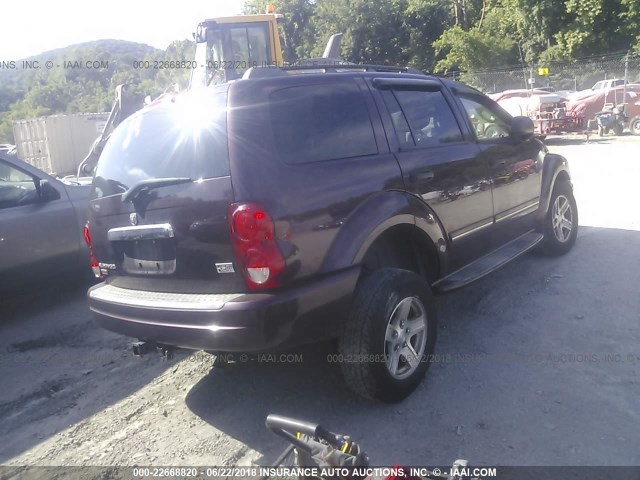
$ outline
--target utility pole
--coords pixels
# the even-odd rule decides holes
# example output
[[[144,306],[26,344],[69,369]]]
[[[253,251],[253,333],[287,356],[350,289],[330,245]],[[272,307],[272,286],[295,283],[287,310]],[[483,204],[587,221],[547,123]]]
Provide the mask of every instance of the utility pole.
[[[627,84],[628,68],[629,52],[628,50],[625,60],[624,82],[623,95],[622,103],[623,107],[623,112],[627,113],[626,112],[626,98]]]

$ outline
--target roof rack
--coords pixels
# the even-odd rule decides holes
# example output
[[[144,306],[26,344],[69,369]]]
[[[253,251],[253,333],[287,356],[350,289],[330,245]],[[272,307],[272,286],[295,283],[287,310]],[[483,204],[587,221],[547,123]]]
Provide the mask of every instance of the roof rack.
[[[348,70],[346,69],[380,72],[414,73],[416,74],[425,75],[425,73],[417,69],[411,67],[391,66],[386,65],[364,64],[338,63],[339,61],[328,63],[323,63],[319,61],[316,63],[308,63],[300,65],[293,65],[281,67],[284,70],[323,70],[327,71],[338,70]]]
[[[390,66],[384,65],[362,64],[343,63],[339,60],[335,60],[321,58],[304,61],[308,63],[299,65],[289,65],[280,67],[266,66],[261,66],[250,68],[243,76],[244,79],[280,76],[290,71],[293,72],[298,71],[303,72],[307,71],[327,73],[336,73],[340,71],[351,70],[362,70],[366,72],[409,73],[407,74],[426,75],[428,74],[413,67]],[[318,63],[309,63],[316,61]],[[323,64],[322,60],[326,60]]]

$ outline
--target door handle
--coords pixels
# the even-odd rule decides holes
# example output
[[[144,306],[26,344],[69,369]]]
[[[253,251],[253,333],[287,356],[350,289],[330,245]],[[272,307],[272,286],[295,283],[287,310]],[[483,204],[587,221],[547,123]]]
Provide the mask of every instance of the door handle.
[[[409,175],[410,182],[424,182],[433,180],[435,176],[433,171],[429,170],[425,170],[421,171],[413,172]]]

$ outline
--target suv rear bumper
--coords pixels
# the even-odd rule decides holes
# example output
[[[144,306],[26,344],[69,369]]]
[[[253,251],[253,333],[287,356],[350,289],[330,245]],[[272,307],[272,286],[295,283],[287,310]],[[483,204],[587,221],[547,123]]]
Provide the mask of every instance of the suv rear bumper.
[[[225,294],[173,294],[125,289],[102,283],[88,290],[89,305],[99,325],[107,329],[135,338],[178,347],[219,352],[256,352],[274,350],[304,343],[337,337],[342,321],[347,313],[359,273],[358,267],[330,275],[302,286],[273,293]]]

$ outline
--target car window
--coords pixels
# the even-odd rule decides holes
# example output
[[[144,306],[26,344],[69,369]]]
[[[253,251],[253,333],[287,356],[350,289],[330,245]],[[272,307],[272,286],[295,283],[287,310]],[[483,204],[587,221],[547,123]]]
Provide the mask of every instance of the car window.
[[[364,97],[357,85],[353,82],[329,85],[304,85],[277,90],[270,95],[270,112],[277,151],[286,163],[303,163],[371,155],[378,153],[373,129]]]
[[[134,184],[142,180],[157,178],[186,177],[194,180],[227,176],[230,172],[227,142],[227,93],[194,93],[193,97],[185,95],[181,102],[165,102],[132,115],[116,128],[106,145],[96,169],[91,197],[95,199],[123,193]]]
[[[508,136],[509,133],[510,123],[498,109],[486,103],[482,103],[472,98],[463,96],[459,97],[470,120],[477,137],[481,141],[489,141]]]
[[[391,90],[382,90],[381,92],[390,114],[393,125],[398,138],[399,143],[401,150],[415,146],[415,143],[409,126],[405,116],[401,109],[399,104]]]
[[[33,177],[7,163],[0,161],[0,209],[9,208],[35,202],[39,198]]]
[[[411,133],[411,142],[418,147],[427,147],[462,141],[462,133],[451,109],[440,91],[408,90],[394,90],[393,94],[404,114],[404,118],[392,109],[391,113],[401,144],[407,144],[410,137],[406,135],[404,122],[408,123]],[[387,95],[387,100],[391,98]]]

